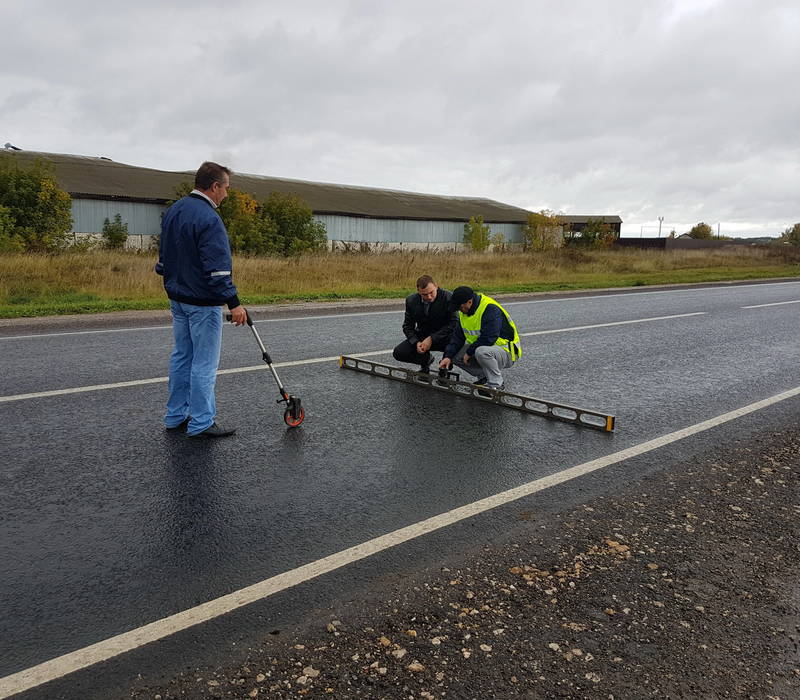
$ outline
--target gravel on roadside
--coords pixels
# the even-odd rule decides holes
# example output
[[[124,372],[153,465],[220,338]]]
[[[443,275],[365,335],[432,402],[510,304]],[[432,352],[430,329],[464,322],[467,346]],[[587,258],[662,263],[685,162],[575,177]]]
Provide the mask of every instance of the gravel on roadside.
[[[190,668],[161,687],[135,687],[129,697],[156,700],[179,698],[579,698],[754,698],[789,700],[800,697],[800,590],[799,499],[800,432],[775,432],[697,457],[555,516],[521,524],[514,541],[470,553],[459,566],[418,572],[393,587],[381,603],[345,605],[326,619],[266,639],[235,667]]]

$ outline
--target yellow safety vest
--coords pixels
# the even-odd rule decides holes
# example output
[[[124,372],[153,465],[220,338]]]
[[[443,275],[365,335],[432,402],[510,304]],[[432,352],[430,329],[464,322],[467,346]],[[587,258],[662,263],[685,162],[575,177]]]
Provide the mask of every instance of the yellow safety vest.
[[[485,309],[490,305],[495,305],[502,311],[513,330],[514,336],[512,340],[498,337],[494,344],[501,347],[511,354],[512,362],[516,361],[522,354],[520,339],[516,325],[506,310],[492,298],[484,294],[473,314],[469,315],[459,311],[459,319],[467,344],[474,343],[480,335],[482,318]]]

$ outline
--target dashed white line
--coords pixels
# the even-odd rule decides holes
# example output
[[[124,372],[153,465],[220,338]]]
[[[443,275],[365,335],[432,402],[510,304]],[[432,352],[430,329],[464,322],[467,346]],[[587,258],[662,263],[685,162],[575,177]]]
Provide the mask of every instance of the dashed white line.
[[[524,333],[520,333],[521,337],[551,334],[558,333],[607,327],[625,325],[655,321],[689,317],[694,316],[705,315],[707,312],[694,312],[690,313],[655,317],[615,322],[587,325]]]
[[[145,379],[62,389],[4,396],[0,396],[0,403],[58,396],[162,383],[166,383],[169,377],[157,377]],[[590,329],[680,318],[705,314],[705,312],[694,312],[694,313],[655,317],[557,329],[525,333],[519,334],[523,336],[541,335]],[[272,366],[278,368],[306,365],[339,360],[339,356],[326,357],[276,363]],[[226,375],[267,369],[265,364],[219,370],[217,375]],[[353,354],[352,357],[368,357],[392,353],[390,349]]]
[[[149,326],[124,328],[58,332],[9,336],[0,337],[0,341],[7,340],[17,340],[78,335],[101,334],[156,330],[172,330],[172,325],[162,325],[158,326]],[[271,323],[289,321],[300,321],[361,316],[403,313],[401,309],[396,310],[323,315],[280,318],[274,318],[254,320],[254,323]]]
[[[0,679],[0,700],[36,687],[218,617],[335,570],[401,544],[501,506],[579,477],[638,456],[744,416],[800,394],[800,386],[707,420],[600,458],[586,462],[391,532],[189,609],[50,660]]]
[[[754,305],[740,307],[743,309],[747,309],[760,308],[774,306],[790,304],[795,304],[800,303],[800,300],[794,300],[790,301],[787,301],[770,303]]]

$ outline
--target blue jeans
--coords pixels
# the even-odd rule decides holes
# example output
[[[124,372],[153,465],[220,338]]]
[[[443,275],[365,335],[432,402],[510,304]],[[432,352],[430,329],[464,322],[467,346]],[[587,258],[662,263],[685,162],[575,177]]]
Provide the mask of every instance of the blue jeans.
[[[203,431],[213,424],[216,415],[215,384],[220,355],[222,331],[222,307],[212,306],[200,306],[170,301],[173,318],[173,327],[175,346],[170,358],[169,383],[169,397],[164,422],[165,427],[175,427],[191,416],[186,433],[192,435]]]

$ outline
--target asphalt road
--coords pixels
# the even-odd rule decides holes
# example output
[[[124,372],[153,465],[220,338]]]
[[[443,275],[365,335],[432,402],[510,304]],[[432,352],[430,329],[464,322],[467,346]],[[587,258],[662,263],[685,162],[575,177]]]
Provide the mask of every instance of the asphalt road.
[[[797,334],[800,282],[531,298],[506,304],[523,335],[524,358],[507,374],[507,390],[615,414],[618,431],[606,434],[339,369],[334,356],[388,350],[400,340],[401,306],[386,310],[369,307],[271,318],[257,325],[277,364],[287,389],[303,398],[307,416],[301,429],[286,431],[271,377],[262,367],[255,341],[245,328],[226,327],[217,393],[220,422],[239,427],[235,439],[199,443],[161,429],[170,329],[157,323],[144,327],[125,318],[102,328],[17,323],[0,328],[2,371],[0,382],[0,582],[0,680],[52,659],[170,616],[456,508],[640,444],[800,386]],[[233,644],[292,625],[314,607],[379,593],[380,581],[477,545],[509,529],[509,512],[523,508],[555,511],[715,443],[758,432],[797,413],[798,399],[787,400],[603,470],[379,553],[215,619],[30,690],[24,697],[114,697],[136,674],[157,677],[200,659],[231,652]],[[370,358],[391,363],[389,352]],[[128,386],[85,389],[124,382]]]

